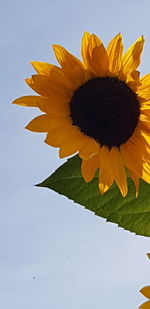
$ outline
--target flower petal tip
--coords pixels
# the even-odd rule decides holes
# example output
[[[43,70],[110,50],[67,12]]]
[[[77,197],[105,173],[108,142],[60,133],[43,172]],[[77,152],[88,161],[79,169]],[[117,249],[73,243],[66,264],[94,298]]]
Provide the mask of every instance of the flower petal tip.
[[[148,253],[146,254],[149,259],[150,259],[150,253]]]
[[[17,103],[18,99],[16,99],[12,101],[12,104],[16,104],[17,106]]]
[[[141,39],[143,42],[144,44],[145,40],[145,39],[144,35],[141,35]]]
[[[52,47],[55,53],[56,50],[58,50],[59,46],[58,44],[52,44]]]
[[[141,290],[140,288],[140,293],[149,299],[150,299],[150,286],[147,286],[143,287]]]

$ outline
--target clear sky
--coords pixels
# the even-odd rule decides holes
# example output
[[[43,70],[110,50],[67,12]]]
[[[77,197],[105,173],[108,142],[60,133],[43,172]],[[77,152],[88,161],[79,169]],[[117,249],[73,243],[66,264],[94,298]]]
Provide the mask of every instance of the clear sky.
[[[150,251],[150,239],[134,235],[96,216],[91,212],[50,190],[33,186],[50,175],[63,161],[58,158],[58,150],[50,147],[43,143],[44,134],[35,134],[24,129],[25,125],[35,116],[39,114],[38,110],[11,105],[11,101],[20,96],[34,93],[24,83],[24,78],[29,77],[34,72],[30,64],[31,60],[36,60],[56,63],[51,46],[54,43],[61,44],[74,54],[80,57],[80,48],[81,36],[85,30],[96,33],[106,43],[120,31],[124,35],[125,49],[143,33],[146,39],[141,68],[142,75],[150,72],[150,63],[149,59],[150,51],[150,0],[103,1],[89,0],[78,1],[40,0],[0,0],[0,45],[1,89],[0,93],[1,109],[1,118],[0,122],[1,130],[1,146],[0,155],[1,159],[0,230],[0,308],[7,309],[97,309],[101,308],[122,309],[135,309],[146,299],[137,291],[145,285],[150,285],[150,261],[146,258],[145,254]]]

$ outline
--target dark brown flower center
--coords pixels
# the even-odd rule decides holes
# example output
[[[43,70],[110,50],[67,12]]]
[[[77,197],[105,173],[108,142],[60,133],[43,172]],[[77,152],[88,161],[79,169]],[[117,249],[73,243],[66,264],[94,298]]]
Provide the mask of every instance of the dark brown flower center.
[[[110,150],[114,146],[118,147],[122,144],[126,142],[132,135],[138,123],[140,114],[140,104],[135,93],[127,86],[125,82],[121,81],[114,77],[97,77],[88,81],[77,89],[73,95],[72,99],[70,103],[70,115],[72,119],[72,124],[78,126],[83,133],[88,136],[93,138],[97,141],[102,145],[107,145]]]

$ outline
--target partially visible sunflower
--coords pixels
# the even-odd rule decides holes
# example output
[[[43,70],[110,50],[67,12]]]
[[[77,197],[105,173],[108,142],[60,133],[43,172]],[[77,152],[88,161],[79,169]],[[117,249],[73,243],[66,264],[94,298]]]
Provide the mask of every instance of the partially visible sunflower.
[[[150,286],[146,286],[144,287],[139,291],[145,296],[145,297],[149,299],[149,300],[140,305],[141,306],[137,309],[150,309]],[[150,253],[147,253],[148,258],[150,259]]]
[[[147,286],[143,287],[140,291],[145,297],[149,299],[149,300],[140,305],[139,309],[150,309],[150,286]]]
[[[143,49],[144,39],[142,35],[123,55],[123,46],[121,33],[119,34],[110,41],[106,49],[102,42],[96,35],[85,32],[82,39],[82,43],[81,52],[83,61],[81,61],[71,54],[64,48],[58,45],[53,45],[55,55],[61,67],[42,62],[31,62],[38,74],[32,76],[32,78],[26,79],[27,84],[40,96],[27,96],[16,99],[13,103],[24,106],[37,107],[44,113],[34,119],[27,125],[26,129],[36,132],[47,132],[45,142],[51,146],[59,148],[59,154],[60,158],[72,155],[77,152],[82,160],[81,171],[86,183],[92,180],[97,169],[99,169],[99,189],[101,194],[105,193],[115,181],[123,197],[127,195],[127,173],[129,173],[135,184],[136,190],[136,195],[138,194],[139,180],[140,178],[149,183],[150,183],[150,73],[141,78],[137,68],[140,63],[140,56]]]
[[[141,305],[138,309],[150,309],[150,300],[147,301]]]

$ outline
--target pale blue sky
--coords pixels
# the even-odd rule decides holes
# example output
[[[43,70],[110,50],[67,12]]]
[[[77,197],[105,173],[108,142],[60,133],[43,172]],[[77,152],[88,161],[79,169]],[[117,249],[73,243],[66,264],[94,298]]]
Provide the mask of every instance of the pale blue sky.
[[[150,0],[103,1],[89,0],[64,1],[12,0],[0,0],[0,27],[1,37],[0,42],[1,64],[1,90],[0,94],[1,102],[1,168],[0,238],[0,308],[7,309],[89,309],[93,308],[132,309],[136,308],[146,299],[137,291],[145,285],[150,285],[150,263],[145,254],[150,251],[150,239],[134,235],[98,217],[67,199],[47,189],[34,187],[34,185],[48,176],[63,162],[58,157],[58,150],[52,148],[43,143],[44,134],[35,134],[24,130],[25,125],[40,112],[36,110],[11,105],[11,101],[20,96],[33,93],[25,84],[24,79],[34,73],[29,61],[38,60],[56,63],[51,46],[52,42],[61,44],[77,56],[80,56],[80,45],[81,37],[84,31],[94,32],[101,37],[105,44],[119,32],[123,33],[126,48],[136,40],[139,35],[144,34],[146,40],[141,69],[142,75],[150,71],[150,27],[149,23],[150,9]]]

